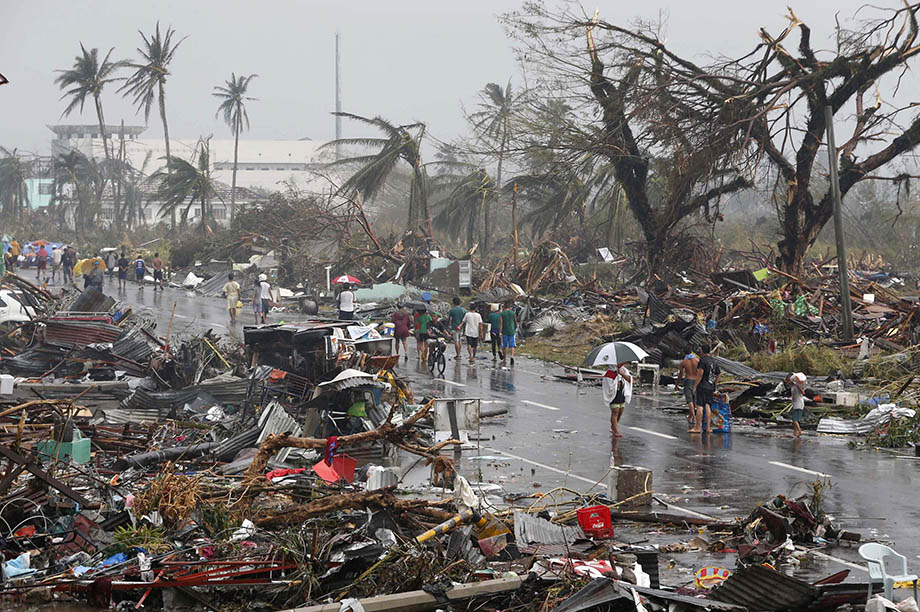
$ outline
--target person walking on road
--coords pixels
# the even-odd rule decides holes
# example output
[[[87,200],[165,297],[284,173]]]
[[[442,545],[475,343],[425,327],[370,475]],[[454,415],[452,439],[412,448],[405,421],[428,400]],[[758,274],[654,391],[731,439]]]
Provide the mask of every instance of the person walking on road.
[[[126,286],[128,270],[130,263],[124,250],[123,249],[117,262],[118,270],[118,286],[120,291],[126,291]]]
[[[707,425],[705,433],[712,433],[712,418],[711,405],[721,374],[721,369],[709,353],[709,347],[703,347],[701,351],[702,355],[698,364],[698,373],[694,391],[696,406],[696,422],[690,433],[701,433],[703,420],[705,417]]]
[[[239,283],[235,281],[233,272],[228,272],[228,280],[222,288],[222,292],[226,297],[226,304],[229,314],[231,323],[236,323],[236,318],[238,305],[240,302],[240,287]]]
[[[18,267],[19,263],[19,256],[21,251],[21,247],[18,241],[14,238],[10,243],[10,249],[11,259],[8,268],[12,272],[15,267]]]
[[[794,437],[799,438],[802,432],[800,423],[804,415],[804,409],[805,385],[807,378],[804,373],[798,372],[787,375],[785,382],[790,388],[792,399],[792,406],[789,417],[793,424]]]
[[[492,357],[493,363],[499,356],[504,362],[505,356],[502,348],[501,325],[501,317],[498,304],[491,304],[488,316],[489,333],[490,339]]]
[[[453,306],[448,312],[448,321],[451,335],[451,339],[455,348],[455,359],[459,361],[461,353],[461,343],[462,333],[460,329],[467,311],[460,305],[461,301],[459,297],[455,296],[452,300]]]
[[[254,315],[254,321],[257,325],[260,322],[262,306],[261,299],[261,288],[259,282],[257,281],[254,286],[254,290],[251,302]]]
[[[73,270],[75,263],[73,255],[69,247],[64,247],[62,251],[61,260],[62,284],[66,284],[69,282],[73,282]]]
[[[36,279],[40,282],[43,278],[47,281],[47,265],[49,254],[44,245],[41,245],[36,253]]]
[[[111,251],[106,254],[105,261],[107,268],[106,273],[110,278],[114,278],[115,273],[114,271],[117,264],[117,256],[115,251]]]
[[[470,362],[474,362],[475,360],[483,323],[482,317],[478,311],[474,310],[466,312],[462,321]]]
[[[391,321],[394,325],[394,333],[396,353],[397,357],[399,356],[399,347],[401,342],[406,360],[408,360],[408,353],[407,340],[411,333],[411,319],[405,304],[400,304],[391,316]]]
[[[501,320],[500,332],[502,336],[502,347],[506,354],[510,356],[510,365],[515,365],[514,356],[516,345],[516,315],[513,309],[513,303],[510,301],[506,303],[505,307],[500,314]],[[505,364],[505,354],[502,357],[502,364]]]
[[[271,285],[266,275],[264,273],[259,275],[259,284],[261,307],[261,318],[263,324],[267,323],[267,314],[269,313],[271,306]]]
[[[337,299],[338,308],[339,312],[338,319],[347,321],[354,320],[355,310],[355,295],[349,284],[345,284]]]
[[[63,251],[56,246],[52,246],[51,256],[52,270],[52,274],[51,278],[52,282],[56,282],[57,278],[61,271],[62,252]]]
[[[627,404],[631,401],[633,378],[624,363],[620,363],[615,370],[608,367],[602,380],[602,392],[604,401],[610,410],[610,431],[614,438],[619,438],[623,437],[619,429],[619,422]]]
[[[433,316],[426,310],[418,310],[415,319],[417,346],[417,359],[425,363],[427,360],[427,353],[429,334],[429,328],[433,323]]]
[[[138,255],[134,263],[136,280],[140,288],[144,288],[146,269],[146,265],[145,261],[142,256]]]
[[[162,260],[160,257],[158,252],[156,252],[152,261],[154,284],[154,291],[158,288],[162,291],[163,289],[163,281],[164,265]]]
[[[698,370],[699,359],[697,355],[691,352],[686,355],[680,364],[677,379],[677,385],[682,386],[684,398],[687,403],[689,408],[688,421],[691,430],[696,419],[694,388],[698,375],[697,368]]]
[[[102,291],[104,286],[105,278],[104,273],[101,267],[101,261],[97,258],[93,263],[93,268],[88,275],[86,283],[86,288],[95,287]]]

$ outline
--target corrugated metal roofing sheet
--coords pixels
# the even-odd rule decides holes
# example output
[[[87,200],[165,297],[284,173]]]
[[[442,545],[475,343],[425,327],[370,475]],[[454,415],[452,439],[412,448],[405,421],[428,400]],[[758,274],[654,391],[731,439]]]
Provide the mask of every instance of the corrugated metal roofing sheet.
[[[725,582],[712,590],[708,598],[718,601],[743,606],[754,612],[768,612],[803,609],[818,597],[820,591],[810,584],[759,565],[753,565],[736,570]]]

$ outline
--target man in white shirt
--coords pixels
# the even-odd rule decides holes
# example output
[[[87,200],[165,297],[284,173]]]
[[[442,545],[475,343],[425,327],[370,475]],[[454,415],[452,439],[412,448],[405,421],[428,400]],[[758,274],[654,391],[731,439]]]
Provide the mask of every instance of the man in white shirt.
[[[61,270],[62,254],[62,250],[55,246],[52,249],[51,257],[52,261],[52,282],[55,282],[59,273]]]
[[[355,294],[347,283],[343,288],[338,297],[339,320],[353,320],[355,311]]]
[[[264,325],[267,321],[267,315],[271,306],[271,286],[265,274],[260,274],[259,279],[261,306],[261,319]]]
[[[469,310],[464,316],[462,320],[470,361],[476,360],[476,355],[483,322],[482,318],[478,311],[474,310]]]

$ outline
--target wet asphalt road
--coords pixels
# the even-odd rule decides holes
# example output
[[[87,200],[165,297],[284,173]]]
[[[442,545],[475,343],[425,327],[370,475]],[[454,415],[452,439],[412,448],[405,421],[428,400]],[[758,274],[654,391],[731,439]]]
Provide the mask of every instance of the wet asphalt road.
[[[775,494],[788,494],[795,485],[827,477],[832,486],[824,491],[825,507],[843,528],[861,533],[864,537],[893,542],[915,571],[920,565],[920,461],[884,451],[850,449],[846,439],[807,432],[802,440],[793,440],[788,432],[768,431],[762,426],[737,426],[732,434],[689,435],[679,396],[664,389],[658,396],[640,388],[622,419],[624,438],[613,441],[609,432],[609,414],[602,402],[599,387],[575,384],[554,379],[560,368],[522,357],[514,367],[503,367],[482,356],[471,365],[464,350],[461,361],[452,360],[454,348],[448,347],[448,364],[443,381],[432,378],[418,363],[413,345],[408,362],[401,360],[397,369],[407,377],[418,395],[482,398],[489,408],[508,407],[507,417],[483,420],[481,450],[465,453],[461,470],[482,470],[482,480],[498,483],[508,492],[520,493],[559,486],[580,490],[603,490],[611,461],[653,469],[653,490],[673,508],[656,506],[653,510],[698,513],[722,519],[748,515],[757,503],[769,501]],[[114,282],[106,284],[106,292],[137,307],[154,310],[158,323],[158,335],[165,335],[175,301],[174,334],[211,328],[218,333],[242,334],[240,324],[230,328],[223,299],[203,298],[188,291],[168,288],[162,292],[128,283],[128,290],[119,296]],[[835,558],[858,562],[855,548],[840,546],[824,551]],[[834,560],[823,559],[815,572],[836,572],[845,567]],[[304,317],[285,313],[270,315],[269,322],[294,321]],[[254,321],[247,304],[241,317],[246,325]],[[853,567],[853,579],[865,579],[865,573]],[[478,454],[492,459],[470,460]]]

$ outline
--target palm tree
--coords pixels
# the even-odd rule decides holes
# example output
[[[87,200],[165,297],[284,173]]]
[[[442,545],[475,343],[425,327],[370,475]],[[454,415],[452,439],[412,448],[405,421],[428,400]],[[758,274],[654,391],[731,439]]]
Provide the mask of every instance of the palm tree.
[[[492,146],[495,150],[497,157],[497,166],[496,181],[498,185],[502,185],[502,176],[503,164],[509,144],[512,112],[512,105],[516,99],[512,93],[512,88],[510,79],[505,88],[495,83],[488,83],[480,93],[481,101],[479,105],[480,110],[471,114],[469,118],[477,135]],[[490,207],[486,206],[483,212],[484,222],[483,251],[488,251],[488,241],[492,234]]]
[[[126,81],[121,90],[128,96],[132,96],[138,112],[143,110],[145,121],[149,121],[149,117],[154,99],[158,99],[159,111],[163,126],[167,165],[167,177],[169,172],[169,163],[171,159],[168,125],[166,111],[165,82],[170,73],[169,66],[177,49],[185,39],[184,38],[173,44],[174,29],[167,27],[165,34],[161,35],[159,22],[157,22],[155,32],[148,38],[144,33],[139,31],[144,45],[136,50],[141,55],[141,62],[127,64],[136,71]],[[175,228],[174,208],[171,219],[171,227]]]
[[[174,217],[175,211],[184,205],[181,211],[182,223],[186,224],[192,205],[200,204],[201,218],[200,225],[203,235],[209,232],[208,222],[210,202],[213,197],[219,197],[216,184],[211,175],[209,159],[209,147],[207,139],[202,139],[197,148],[197,166],[189,161],[174,156],[167,160],[165,173],[161,170],[151,175],[150,180],[158,184],[158,196],[164,205],[160,213],[162,217],[167,211]]]
[[[243,128],[249,130],[249,122],[248,115],[245,105],[245,101],[251,101],[256,99],[246,96],[249,82],[258,75],[254,74],[238,77],[232,72],[230,80],[226,81],[225,86],[215,86],[213,95],[222,100],[214,117],[222,114],[225,122],[231,127],[234,135],[234,155],[232,172],[230,217],[231,223],[235,214],[235,196],[238,160],[238,147],[239,135]]]
[[[128,229],[135,227],[143,220],[143,210],[145,202],[145,192],[144,188],[148,180],[147,175],[147,168],[152,157],[152,152],[148,151],[140,168],[136,169],[127,164],[126,171],[127,179],[124,185],[124,204],[121,213]]]
[[[29,200],[27,185],[26,181],[30,174],[29,164],[19,157],[16,149],[10,151],[0,146],[3,157],[0,157],[0,203],[2,207],[3,216],[8,219],[18,216],[21,220],[25,208],[28,206]]]
[[[419,123],[396,125],[380,117],[369,118],[348,113],[334,113],[377,128],[383,132],[385,137],[379,138],[345,138],[326,143],[323,148],[339,145],[356,146],[380,150],[375,154],[339,159],[328,166],[361,165],[339,188],[338,193],[359,194],[365,200],[370,200],[384,187],[391,172],[401,160],[412,167],[407,228],[415,229],[420,220],[424,222],[422,229],[426,235],[431,236],[431,219],[429,211],[427,175],[420,151],[421,140],[425,132],[425,124]]]
[[[434,219],[435,225],[444,230],[448,235],[459,236],[465,228],[467,239],[467,250],[471,251],[474,244],[478,221],[490,201],[494,199],[496,183],[494,179],[488,175],[485,169],[481,168],[455,180],[439,178],[437,189],[448,189],[446,196],[435,205],[440,209]],[[481,241],[487,240],[484,235]]]
[[[105,159],[111,159],[109,144],[109,140],[106,134],[102,102],[100,97],[105,85],[124,79],[113,75],[126,64],[122,61],[114,61],[110,59],[115,48],[111,48],[100,63],[98,49],[94,48],[88,51],[81,42],[81,55],[76,56],[73,68],[69,70],[57,70],[61,74],[54,80],[62,90],[66,90],[61,99],[69,97],[70,101],[61,116],[68,116],[78,107],[82,113],[87,96],[93,97],[101,137],[103,141]]]

